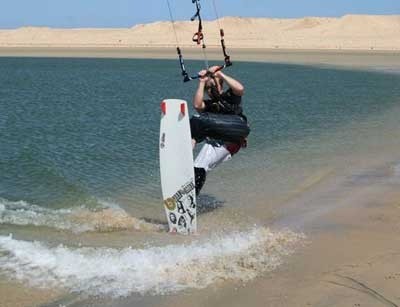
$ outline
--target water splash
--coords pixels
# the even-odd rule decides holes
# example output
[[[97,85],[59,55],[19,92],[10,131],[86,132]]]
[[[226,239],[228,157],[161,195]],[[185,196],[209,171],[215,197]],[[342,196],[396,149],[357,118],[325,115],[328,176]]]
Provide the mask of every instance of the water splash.
[[[13,202],[4,199],[0,199],[0,224],[5,224],[20,225],[24,226],[29,225],[49,227],[64,230],[68,230],[77,233],[92,231],[97,231],[104,232],[131,229],[139,231],[160,231],[166,228],[162,225],[149,223],[135,217],[131,216],[124,210],[116,204],[99,200],[97,208],[88,208],[84,206],[64,209],[52,209],[39,206],[22,201]]]
[[[63,246],[49,247],[39,242],[18,241],[9,236],[0,236],[0,270],[12,277],[38,287],[61,287],[73,292],[104,296],[121,297],[134,293],[149,294],[163,294],[176,292],[188,288],[203,288],[213,283],[223,280],[248,281],[263,273],[274,269],[282,263],[284,257],[292,253],[296,245],[305,236],[288,231],[275,233],[265,228],[255,228],[246,232],[238,232],[227,235],[214,236],[206,241],[196,241],[186,245],[172,245],[142,249],[127,248],[123,249],[101,248],[70,248]]]

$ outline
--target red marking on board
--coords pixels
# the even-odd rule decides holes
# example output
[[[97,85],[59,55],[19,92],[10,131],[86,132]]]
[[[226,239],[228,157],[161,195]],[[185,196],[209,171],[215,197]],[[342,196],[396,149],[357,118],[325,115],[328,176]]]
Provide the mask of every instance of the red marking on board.
[[[183,116],[184,115],[185,115],[186,110],[184,102],[183,104],[182,102],[180,106],[180,110]]]
[[[163,101],[161,104],[161,110],[164,115],[166,114],[166,103]]]

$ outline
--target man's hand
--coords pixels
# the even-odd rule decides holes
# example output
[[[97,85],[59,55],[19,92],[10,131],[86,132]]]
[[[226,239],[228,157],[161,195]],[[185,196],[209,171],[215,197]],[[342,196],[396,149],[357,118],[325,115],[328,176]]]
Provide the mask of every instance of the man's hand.
[[[231,89],[234,94],[238,96],[243,96],[244,92],[244,87],[240,82],[225,74],[220,70],[220,66],[211,66],[208,71],[212,76],[212,77],[223,80]]]
[[[220,66],[213,66],[208,69],[208,73],[212,75],[210,76],[217,77],[221,77],[221,75]]]
[[[198,73],[199,77],[199,81],[202,82],[207,82],[209,79],[209,75],[207,70],[202,70]]]

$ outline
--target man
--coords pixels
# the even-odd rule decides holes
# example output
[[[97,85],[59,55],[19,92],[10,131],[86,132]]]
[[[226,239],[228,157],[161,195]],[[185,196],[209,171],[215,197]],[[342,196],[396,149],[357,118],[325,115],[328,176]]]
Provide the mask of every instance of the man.
[[[193,142],[193,148],[198,142],[207,141],[199,153],[194,163],[195,169],[196,194],[198,195],[206,180],[206,173],[214,168],[221,163],[228,160],[243,147],[246,145],[246,138],[250,131],[247,120],[242,110],[241,102],[244,91],[244,87],[240,82],[218,70],[218,66],[213,66],[208,71],[204,70],[199,73],[199,84],[193,100],[194,108],[200,113],[191,118],[190,123]],[[225,82],[229,88],[225,92],[223,88]],[[209,99],[204,99],[204,92],[208,93]]]

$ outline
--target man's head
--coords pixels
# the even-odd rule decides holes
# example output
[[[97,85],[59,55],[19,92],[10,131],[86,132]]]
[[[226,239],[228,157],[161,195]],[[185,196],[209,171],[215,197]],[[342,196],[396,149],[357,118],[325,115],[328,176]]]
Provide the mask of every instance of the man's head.
[[[213,99],[218,99],[220,95],[223,91],[223,81],[221,78],[217,77],[210,77],[207,81],[205,85],[205,90],[210,98]]]

